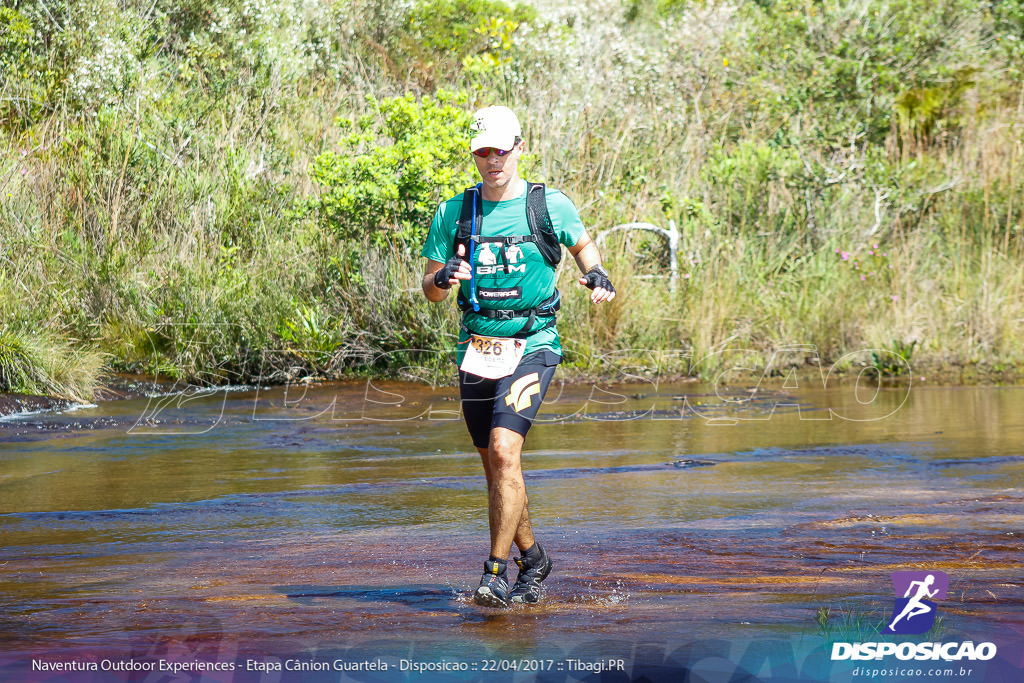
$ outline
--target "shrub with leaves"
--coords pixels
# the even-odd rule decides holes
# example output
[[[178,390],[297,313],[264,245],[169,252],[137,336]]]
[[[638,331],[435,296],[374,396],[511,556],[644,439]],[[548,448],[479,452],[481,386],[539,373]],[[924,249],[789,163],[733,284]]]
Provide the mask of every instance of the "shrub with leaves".
[[[980,5],[969,0],[896,0],[892,2],[854,4],[829,0],[781,0],[744,4],[740,16],[758,30],[749,34],[730,65],[736,72],[735,89],[747,89],[753,105],[773,121],[793,120],[806,112],[818,137],[841,146],[854,131],[880,144],[889,132],[894,98],[907,88],[939,87],[976,54],[974,38],[980,19]]]
[[[464,59],[489,50],[489,37],[478,31],[479,27],[493,21],[516,25],[535,21],[538,13],[533,7],[520,3],[511,6],[499,0],[424,0],[406,3],[384,3],[364,0],[350,3],[348,11],[354,26],[360,26],[351,36],[370,61],[377,63],[393,76],[401,80],[411,79],[426,88],[458,78]]]
[[[33,13],[20,11],[14,7],[0,7],[0,74],[4,74],[0,80],[0,128],[12,129],[19,125],[28,125],[54,107],[54,102],[64,66],[59,60],[51,58],[53,54],[63,57],[62,50],[56,49],[64,45],[52,45],[50,58],[46,49],[50,36],[39,29],[40,20]]]
[[[348,133],[341,139],[341,151],[321,153],[313,164],[313,179],[324,188],[316,207],[323,222],[341,237],[360,241],[366,237],[377,247],[388,246],[410,250],[424,239],[437,204],[473,182],[467,144],[470,119],[465,94],[440,93],[417,100],[411,95],[378,101],[372,98],[368,100],[372,112],[353,121],[341,118],[337,123]]]

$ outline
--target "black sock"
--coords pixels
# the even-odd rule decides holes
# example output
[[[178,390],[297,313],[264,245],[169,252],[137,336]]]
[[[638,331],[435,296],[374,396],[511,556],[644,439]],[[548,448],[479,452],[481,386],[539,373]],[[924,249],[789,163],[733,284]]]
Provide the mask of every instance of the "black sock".
[[[490,556],[489,557],[489,561],[502,563],[503,564],[507,564],[507,560],[502,558],[500,558],[496,557],[492,555]]]
[[[531,561],[541,558],[541,550],[539,544],[535,542],[533,546],[526,550],[521,549],[521,553],[523,558]]]

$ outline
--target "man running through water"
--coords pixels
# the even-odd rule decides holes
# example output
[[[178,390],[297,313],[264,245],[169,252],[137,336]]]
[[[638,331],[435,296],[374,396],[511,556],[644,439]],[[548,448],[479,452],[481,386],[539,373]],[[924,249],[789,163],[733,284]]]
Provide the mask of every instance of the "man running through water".
[[[452,286],[458,286],[458,303],[463,312],[457,355],[463,414],[472,439],[482,459],[488,491],[490,551],[474,600],[484,606],[505,607],[512,603],[537,603],[543,595],[542,581],[551,573],[552,560],[535,538],[528,514],[528,500],[521,465],[522,447],[562,354],[555,319],[559,296],[555,287],[557,262],[565,245],[583,274],[578,283],[591,289],[590,300],[595,304],[612,301],[616,293],[602,264],[599,251],[583,226],[575,205],[561,192],[525,182],[518,173],[518,164],[525,147],[518,117],[507,107],[494,106],[476,111],[471,128],[470,149],[482,182],[439,205],[421,255],[428,259],[421,287],[430,302],[444,301]],[[505,570],[513,541],[521,553],[517,580],[510,587]]]

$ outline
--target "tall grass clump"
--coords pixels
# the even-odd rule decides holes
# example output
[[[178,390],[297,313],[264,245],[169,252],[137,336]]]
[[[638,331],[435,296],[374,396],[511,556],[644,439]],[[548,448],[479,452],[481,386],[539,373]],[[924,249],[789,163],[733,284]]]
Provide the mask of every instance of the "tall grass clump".
[[[101,356],[97,353],[75,348],[43,336],[26,334],[0,325],[0,392],[52,396],[75,401],[87,401],[91,398],[96,376],[102,362]]]

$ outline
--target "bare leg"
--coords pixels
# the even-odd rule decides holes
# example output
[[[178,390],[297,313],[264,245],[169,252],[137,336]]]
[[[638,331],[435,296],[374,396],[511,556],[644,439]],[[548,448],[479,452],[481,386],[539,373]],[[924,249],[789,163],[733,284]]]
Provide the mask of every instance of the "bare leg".
[[[484,467],[488,490],[488,503],[491,544],[491,554],[495,557],[504,559],[508,557],[513,540],[521,551],[532,547],[535,542],[528,514],[528,499],[521,467],[521,452],[525,438],[516,432],[497,426],[491,431],[489,448],[478,448]]]
[[[535,542],[529,517],[528,506],[528,495],[524,507],[522,516],[514,538],[515,544],[521,551],[529,549]],[[487,485],[489,494],[492,479],[488,448],[478,448],[484,468]]]

